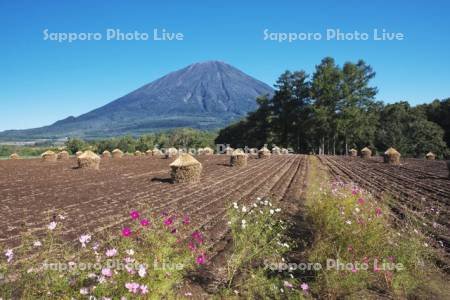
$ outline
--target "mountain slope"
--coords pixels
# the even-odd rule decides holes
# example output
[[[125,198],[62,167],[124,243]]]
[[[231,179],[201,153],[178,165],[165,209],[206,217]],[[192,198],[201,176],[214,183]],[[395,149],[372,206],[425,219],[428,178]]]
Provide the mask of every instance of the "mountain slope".
[[[39,128],[24,130],[11,130],[0,133],[0,138],[57,138],[69,136],[90,137],[112,136],[123,134],[138,134],[144,132],[177,127],[190,127],[207,129],[221,127],[255,109],[257,96],[272,93],[272,88],[229,65],[222,62],[211,61],[200,63],[196,63],[158,79],[104,106],[77,117],[71,117],[58,121],[51,125]]]

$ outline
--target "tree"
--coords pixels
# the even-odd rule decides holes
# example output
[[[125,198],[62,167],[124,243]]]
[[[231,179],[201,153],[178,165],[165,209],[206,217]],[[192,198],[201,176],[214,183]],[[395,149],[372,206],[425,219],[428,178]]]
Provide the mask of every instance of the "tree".
[[[313,75],[311,87],[311,96],[313,100],[313,108],[316,115],[314,127],[316,128],[316,132],[320,141],[319,152],[320,153],[324,154],[326,148],[328,153],[335,152],[335,144],[337,136],[337,129],[336,118],[339,102],[342,97],[342,73],[339,68],[335,63],[334,59],[330,57],[325,57],[317,67]],[[330,149],[330,139],[332,144],[332,149]]]
[[[372,112],[374,98],[377,93],[377,88],[369,86],[369,81],[375,77],[375,73],[370,66],[361,60],[354,64],[347,61],[342,70],[342,85],[341,87],[342,97],[337,104],[337,132],[343,139],[345,146],[345,153],[348,154],[348,144],[355,146],[361,142],[360,140],[363,136],[367,139],[365,143],[367,146],[373,142],[376,117]]]
[[[68,151],[72,154],[74,154],[79,151],[82,151],[87,149],[87,145],[83,140],[76,138],[69,138],[65,143],[65,145]]]

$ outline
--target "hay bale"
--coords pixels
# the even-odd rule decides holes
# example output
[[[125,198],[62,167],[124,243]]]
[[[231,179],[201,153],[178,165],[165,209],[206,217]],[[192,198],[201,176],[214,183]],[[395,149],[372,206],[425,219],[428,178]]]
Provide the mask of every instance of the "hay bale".
[[[78,151],[75,153],[76,157],[78,157],[82,154],[84,153],[82,151]]]
[[[390,164],[396,165],[400,164],[400,158],[401,154],[395,149],[391,147],[384,153],[384,162]]]
[[[224,150],[224,154],[227,155],[232,155],[234,150],[234,149],[229,146],[227,146]]]
[[[271,154],[270,150],[268,148],[264,147],[262,148],[258,151],[258,158],[262,159],[266,158],[270,158]]]
[[[56,153],[50,150],[47,151],[41,154],[41,160],[44,162],[56,162],[57,158],[57,157]]]
[[[203,154],[206,155],[212,155],[214,154],[214,150],[213,149],[209,147],[205,147],[204,149],[203,147]]]
[[[98,170],[101,159],[100,157],[90,150],[87,150],[81,155],[77,158],[79,168],[93,169]]]
[[[183,183],[187,182],[189,183],[198,182],[200,179],[202,170],[202,166],[200,162],[196,160],[192,155],[183,153],[175,161],[170,164],[171,170],[171,178],[174,183]]]
[[[247,161],[248,155],[241,150],[242,149],[238,149],[234,151],[233,152],[230,158],[230,166],[235,167],[243,167],[247,166]]]
[[[167,159],[175,156],[178,155],[178,150],[175,148],[172,147],[165,150],[165,158]]]
[[[258,149],[256,148],[250,148],[249,151],[249,157],[252,158],[258,158]]]
[[[277,155],[281,155],[281,149],[278,147],[276,146],[272,148],[272,154]]]
[[[350,149],[349,152],[350,156],[353,157],[357,157],[358,151],[355,149]]]
[[[59,152],[57,156],[57,159],[60,160],[66,160],[70,158],[70,156],[68,152],[64,150],[64,151]]]
[[[152,156],[153,155],[152,150],[148,149],[145,153],[146,156]]]
[[[112,152],[112,158],[117,159],[122,158],[124,154],[120,149],[114,149]]]
[[[102,158],[105,159],[109,159],[113,156],[111,154],[108,150],[104,150],[102,154]]]
[[[152,151],[152,155],[155,156],[162,156],[163,154],[163,153],[160,149],[156,148],[155,147]]]
[[[134,154],[136,156],[142,156],[142,152],[138,150],[136,150]]]
[[[9,159],[13,160],[17,160],[22,158],[16,153],[12,153],[9,157]]]
[[[197,155],[203,155],[204,153],[204,149],[202,148],[198,148],[197,151]]]
[[[289,150],[285,148],[281,148],[281,154],[285,155],[289,154]]]
[[[361,157],[364,159],[370,159],[372,155],[372,151],[367,147],[364,147],[361,151]]]
[[[426,155],[426,159],[429,160],[434,160],[436,159],[436,155],[434,153],[430,152],[429,151]]]

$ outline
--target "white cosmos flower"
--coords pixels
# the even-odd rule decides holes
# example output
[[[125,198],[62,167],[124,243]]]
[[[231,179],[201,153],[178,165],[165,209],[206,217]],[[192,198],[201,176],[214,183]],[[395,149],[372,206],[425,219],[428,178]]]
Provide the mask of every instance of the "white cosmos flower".
[[[244,218],[241,222],[241,225],[244,230],[246,228],[246,224],[247,224],[245,219]]]
[[[275,211],[272,209],[270,209],[269,212],[272,216],[273,215]]]
[[[144,265],[140,265],[139,268],[138,273],[141,278],[145,277],[147,273],[146,269]]]
[[[133,249],[129,249],[127,250],[126,251],[127,255],[132,256],[136,253],[135,252]]]
[[[48,229],[50,230],[54,230],[56,228],[57,224],[57,222],[53,221],[48,225]]]
[[[91,238],[91,235],[87,234],[84,234],[80,236],[79,240],[82,245],[83,248],[87,246],[85,245],[90,242]]]
[[[248,211],[245,205],[242,207],[242,212],[244,212],[244,213]]]
[[[87,295],[89,292],[87,288],[81,288],[80,290],[80,294],[83,295]]]
[[[13,250],[12,249],[8,249],[5,251],[5,255],[7,258],[7,262],[11,262],[14,256]]]
[[[37,240],[33,242],[33,246],[35,247],[39,247],[43,245],[42,244],[39,240]]]

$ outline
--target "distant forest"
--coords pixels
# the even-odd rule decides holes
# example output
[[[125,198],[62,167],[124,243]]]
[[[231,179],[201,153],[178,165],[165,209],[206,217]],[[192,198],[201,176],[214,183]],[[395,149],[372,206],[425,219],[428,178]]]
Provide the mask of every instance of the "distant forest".
[[[336,64],[333,58],[327,57],[322,60],[311,77],[304,71],[285,71],[277,80],[273,97],[264,96],[257,99],[258,109],[248,114],[246,118],[221,130],[215,142],[231,144],[232,147],[260,147],[265,144],[289,147],[300,153],[333,154],[346,154],[350,148],[360,149],[367,146],[375,152],[381,153],[390,147],[396,148],[403,156],[420,157],[431,151],[441,158],[449,156],[450,138],[450,99],[433,101],[432,103],[411,107],[407,101],[387,105],[380,101],[376,101],[377,88],[370,85],[370,81],[376,76],[370,65],[361,60],[355,63],[347,62],[342,67]]]

